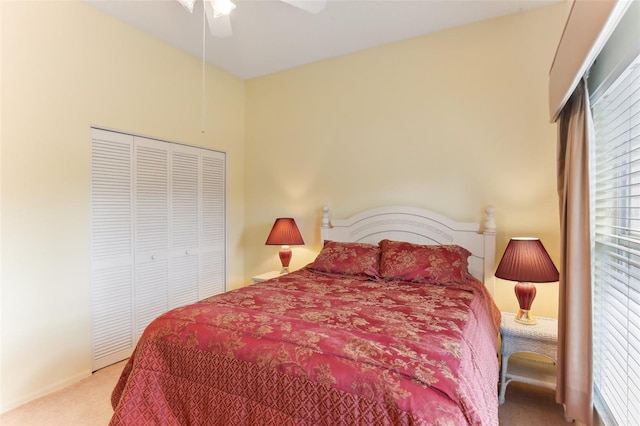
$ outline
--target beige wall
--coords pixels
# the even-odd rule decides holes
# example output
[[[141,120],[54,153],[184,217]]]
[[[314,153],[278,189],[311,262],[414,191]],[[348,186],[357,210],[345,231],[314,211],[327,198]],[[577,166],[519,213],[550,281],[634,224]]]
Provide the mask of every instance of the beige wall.
[[[568,9],[565,4],[422,37],[321,62],[246,82],[208,67],[205,134],[200,131],[200,61],[107,17],[80,2],[0,2],[1,55],[0,120],[1,270],[1,411],[77,379],[90,372],[89,252],[89,127],[93,125],[227,151],[228,205],[229,289],[244,285],[252,274],[280,268],[276,247],[265,247],[264,242],[275,216],[294,215],[308,244],[294,248],[293,268],[312,261],[319,249],[320,206],[328,203],[335,217],[345,217],[362,209],[379,205],[408,204],[429,208],[463,221],[480,221],[486,204],[496,205],[499,255],[512,235],[538,235],[557,261],[559,246],[555,176],[555,128],[547,119],[547,75]],[[556,316],[557,285],[542,286],[534,308],[540,315]],[[511,283],[498,282],[496,299],[504,310],[516,309]]]
[[[201,62],[129,27],[80,2],[1,2],[2,54],[1,176],[2,216],[2,328],[1,369],[2,411],[90,373],[91,365],[90,326],[89,201],[89,128],[93,125],[226,151],[228,171],[228,225],[229,283],[237,286],[244,282],[242,237],[244,217],[244,82],[212,67],[207,68],[206,121],[203,135],[201,124]]]
[[[246,82],[246,172],[245,255],[247,276],[279,268],[277,248],[263,245],[275,217],[293,215],[300,227],[307,245],[293,248],[292,268],[298,268],[313,260],[319,249],[319,224],[322,204],[330,205],[334,217],[344,218],[363,209],[383,205],[406,204],[428,208],[462,221],[481,221],[485,205],[495,204],[498,227],[498,260],[511,236],[539,236],[557,264],[559,253],[559,228],[555,170],[556,126],[549,123],[547,109],[548,73],[569,8],[566,3],[400,42],[320,62]],[[541,285],[534,309],[538,315],[557,316],[557,284]],[[496,299],[501,309],[514,312],[517,308],[512,282],[496,280]]]

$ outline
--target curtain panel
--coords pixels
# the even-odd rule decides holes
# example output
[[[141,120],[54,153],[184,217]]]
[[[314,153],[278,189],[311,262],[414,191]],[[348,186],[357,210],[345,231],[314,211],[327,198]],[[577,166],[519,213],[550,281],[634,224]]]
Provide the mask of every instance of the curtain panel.
[[[583,78],[560,113],[558,129],[558,191],[560,207],[561,251],[559,290],[558,336],[558,371],[556,401],[565,405],[565,416],[587,425],[593,425],[592,392],[592,303],[590,246],[589,162],[588,155],[590,138],[594,135],[586,83]]]

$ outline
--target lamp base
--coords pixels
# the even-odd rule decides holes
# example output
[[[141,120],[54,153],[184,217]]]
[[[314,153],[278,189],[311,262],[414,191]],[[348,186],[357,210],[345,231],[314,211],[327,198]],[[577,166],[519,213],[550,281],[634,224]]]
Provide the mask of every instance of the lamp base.
[[[282,245],[282,246],[279,252],[279,257],[281,261],[282,267],[280,274],[288,274],[289,272],[289,265],[292,255],[292,251],[291,251],[289,246],[287,245]]]
[[[537,321],[533,315],[530,310],[528,310],[520,309],[518,313],[514,318],[514,322],[515,321],[521,324],[528,325],[533,325],[537,324]]]

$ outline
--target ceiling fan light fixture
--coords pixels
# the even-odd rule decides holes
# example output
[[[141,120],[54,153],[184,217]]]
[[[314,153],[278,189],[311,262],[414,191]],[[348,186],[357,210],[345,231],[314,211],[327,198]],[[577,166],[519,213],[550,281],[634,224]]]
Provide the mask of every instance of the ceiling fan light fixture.
[[[196,1],[197,0],[177,0],[185,9],[191,13],[193,13],[194,5]]]
[[[235,9],[236,5],[230,0],[202,0],[205,18],[207,22],[211,34],[215,37],[230,37],[232,34],[232,29],[230,17],[230,13]],[[318,13],[324,9],[328,0],[280,0],[283,2],[310,13]],[[188,12],[193,13],[194,7],[197,0],[177,0]],[[203,36],[203,46],[204,44],[204,34]]]
[[[237,6],[229,0],[213,0],[212,2],[214,13],[214,19],[225,15],[229,15],[232,10]]]

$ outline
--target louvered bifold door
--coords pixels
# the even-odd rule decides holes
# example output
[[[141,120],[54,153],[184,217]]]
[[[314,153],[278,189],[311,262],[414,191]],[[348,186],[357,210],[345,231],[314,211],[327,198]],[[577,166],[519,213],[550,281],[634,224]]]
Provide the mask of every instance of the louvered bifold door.
[[[133,138],[129,135],[92,129],[91,136],[91,187],[90,210],[91,291],[92,367],[94,371],[128,357],[134,348],[135,340],[133,317],[133,281],[134,275],[132,217],[133,213],[132,162]]]
[[[172,145],[171,152],[171,200],[170,207],[171,211],[170,234],[171,238],[170,273],[170,303],[172,307],[182,306],[199,300],[199,237],[200,161],[200,149],[181,145]]]
[[[226,291],[226,243],[225,154],[213,151],[92,128],[91,155],[91,290],[93,369],[98,369],[129,357],[148,323],[166,311]]]
[[[140,336],[148,324],[155,318],[169,309],[169,156],[170,144],[150,139],[135,137],[134,157],[135,181],[135,219],[134,223],[135,235],[135,289],[136,313],[135,317],[136,339]]]
[[[226,280],[226,190],[226,154],[221,152],[203,150],[201,157],[201,220],[200,235],[201,239],[200,250],[200,273],[201,277],[200,284],[200,299],[224,292]]]

